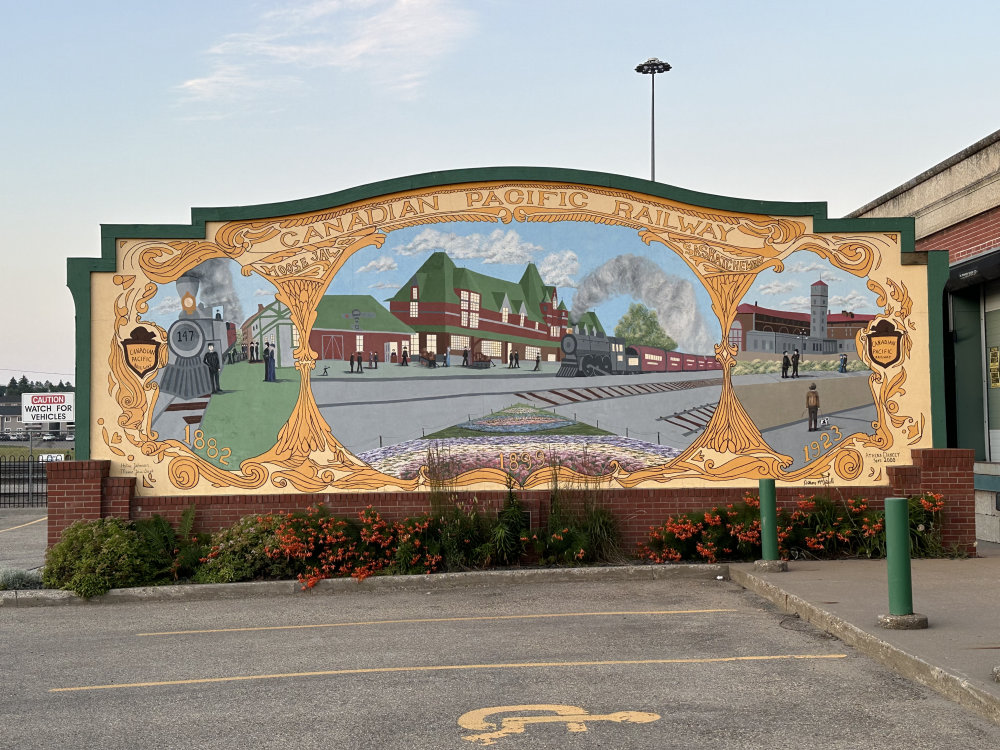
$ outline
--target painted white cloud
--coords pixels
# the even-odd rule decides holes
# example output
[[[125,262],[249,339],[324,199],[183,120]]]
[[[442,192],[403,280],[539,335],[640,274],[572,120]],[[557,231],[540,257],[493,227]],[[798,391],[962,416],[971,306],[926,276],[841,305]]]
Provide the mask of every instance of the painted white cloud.
[[[371,272],[380,273],[397,270],[398,266],[395,260],[388,256],[382,256],[377,258],[357,269],[356,273],[360,273]]]
[[[834,284],[843,280],[842,276],[831,269],[828,269],[820,273],[820,279],[829,285]]]
[[[807,263],[799,261],[786,266],[786,271],[794,273],[821,273],[825,271],[829,271],[829,265],[818,262]]]
[[[263,99],[265,94],[306,88],[306,80],[314,71],[354,71],[384,92],[394,92],[402,98],[413,98],[442,58],[448,55],[476,29],[475,12],[457,0],[314,0],[310,2],[293,4],[259,15],[254,31],[226,35],[207,51],[211,68],[206,75],[186,81],[176,87],[186,101],[203,104]]]
[[[788,298],[782,302],[782,309],[794,311],[806,312],[810,310],[811,300],[810,296],[797,296],[795,297]]]
[[[432,229],[426,229],[421,232],[409,243],[396,250],[399,255],[417,255],[425,252],[444,251],[454,260],[467,259],[478,259],[487,264],[509,264],[522,265],[532,261],[534,257],[544,249],[539,246],[523,241],[516,231],[496,229],[488,235],[474,234],[461,236]]]
[[[373,284],[369,285],[368,289],[387,289],[398,290],[401,285],[397,284],[387,281],[380,281]]]
[[[263,296],[266,297],[270,297],[274,295],[274,289],[258,288],[254,290],[253,295],[255,297]]]
[[[771,295],[786,294],[794,290],[799,288],[799,284],[791,281],[773,281],[761,285],[757,290],[760,294],[767,295]]]
[[[855,291],[852,291],[845,295],[834,295],[829,298],[829,308],[831,312],[844,310],[849,311],[860,311],[872,309],[872,301]]]
[[[170,295],[163,298],[156,306],[154,312],[158,315],[168,315],[178,313],[182,310],[181,306],[180,299],[177,295]]]
[[[580,268],[578,256],[571,249],[548,254],[539,262],[538,269],[543,280],[548,285],[563,287],[576,287],[575,278]]]

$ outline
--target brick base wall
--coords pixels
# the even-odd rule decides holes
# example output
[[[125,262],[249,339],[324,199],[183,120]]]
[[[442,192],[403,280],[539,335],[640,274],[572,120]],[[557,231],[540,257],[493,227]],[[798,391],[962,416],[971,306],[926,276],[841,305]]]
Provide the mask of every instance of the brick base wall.
[[[351,516],[371,504],[390,520],[418,515],[430,510],[427,493],[302,494],[141,497],[134,496],[134,479],[109,477],[110,461],[48,463],[49,501],[48,546],[58,543],[64,529],[76,521],[112,517],[134,520],[160,515],[176,526],[184,510],[194,503],[196,507],[195,530],[213,532],[230,526],[245,515],[299,511],[321,502],[335,515]],[[974,451],[952,449],[915,450],[913,466],[887,467],[890,486],[866,487],[826,487],[814,492],[798,487],[777,487],[778,506],[791,508],[805,494],[847,498],[864,496],[872,507],[881,507],[885,498],[929,492],[945,496],[944,544],[957,546],[972,556],[975,552]],[[662,523],[668,516],[684,512],[706,510],[715,505],[740,502],[746,489],[722,486],[691,489],[645,489],[595,492],[597,502],[610,510],[619,521],[624,549],[631,554],[639,543],[646,540],[650,526]],[[545,491],[526,491],[516,493],[536,528],[548,523],[549,493]],[[482,507],[501,507],[506,496],[505,490],[458,494],[463,501],[475,496]]]

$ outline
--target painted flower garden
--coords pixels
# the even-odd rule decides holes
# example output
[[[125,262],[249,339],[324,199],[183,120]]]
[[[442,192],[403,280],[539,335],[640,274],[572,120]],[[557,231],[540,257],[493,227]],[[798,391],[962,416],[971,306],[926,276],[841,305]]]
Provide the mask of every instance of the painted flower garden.
[[[523,404],[517,404],[478,419],[470,420],[429,436],[362,453],[358,457],[382,473],[403,479],[415,478],[422,468],[433,463],[435,476],[456,477],[465,472],[485,467],[498,468],[521,485],[534,472],[558,466],[568,468],[583,476],[596,477],[618,468],[628,472],[662,464],[680,454],[677,449],[603,431],[557,414]]]

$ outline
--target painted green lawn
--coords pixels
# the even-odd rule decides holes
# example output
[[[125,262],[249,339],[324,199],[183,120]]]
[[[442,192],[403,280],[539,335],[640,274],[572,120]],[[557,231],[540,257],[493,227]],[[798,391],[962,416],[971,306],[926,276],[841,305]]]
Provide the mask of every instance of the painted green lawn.
[[[235,471],[243,460],[259,455],[273,446],[279,431],[289,418],[297,399],[300,381],[299,372],[293,368],[278,368],[276,372],[277,383],[263,382],[264,365],[243,362],[227,366],[222,372],[220,383],[223,393],[213,395],[200,426],[207,446],[196,452],[214,464]],[[220,451],[220,458],[209,458],[208,439],[215,439],[215,448]],[[231,451],[224,467],[220,462],[224,447]]]

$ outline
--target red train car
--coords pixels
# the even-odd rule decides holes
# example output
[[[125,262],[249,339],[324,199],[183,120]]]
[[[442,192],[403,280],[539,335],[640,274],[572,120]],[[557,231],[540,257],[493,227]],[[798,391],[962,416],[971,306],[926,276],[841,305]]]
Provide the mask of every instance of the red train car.
[[[667,361],[669,353],[657,348],[639,345],[627,347],[626,351],[630,372],[667,372]],[[633,370],[633,363],[638,366],[638,370]]]

